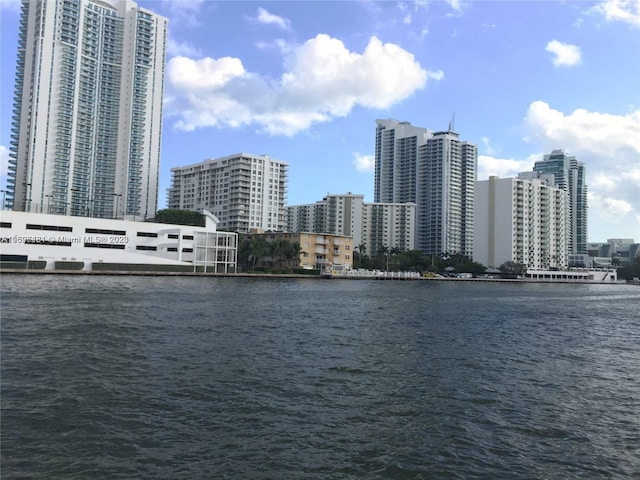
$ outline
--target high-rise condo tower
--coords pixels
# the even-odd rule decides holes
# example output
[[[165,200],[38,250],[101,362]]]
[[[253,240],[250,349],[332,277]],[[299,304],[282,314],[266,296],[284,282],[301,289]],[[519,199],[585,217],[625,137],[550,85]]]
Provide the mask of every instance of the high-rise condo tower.
[[[8,206],[16,210],[91,217],[140,219],[155,215],[157,203],[167,19],[140,7],[130,0],[123,0],[112,3],[98,0],[33,0],[23,2],[20,26],[8,187]]]
[[[586,173],[585,164],[576,160],[575,156],[567,155],[563,149],[554,150],[549,154],[545,154],[542,161],[536,161],[532,172],[524,172],[519,174],[519,178],[553,178],[552,185],[566,192],[569,198],[569,209],[567,222],[568,244],[568,253],[573,254],[587,253],[587,215],[588,211]]]
[[[416,203],[416,248],[427,254],[453,253],[471,256],[473,252],[474,185],[476,178],[477,146],[459,139],[459,134],[452,131],[433,132],[424,128],[414,127],[410,123],[393,120],[378,120],[376,129],[374,202]]]

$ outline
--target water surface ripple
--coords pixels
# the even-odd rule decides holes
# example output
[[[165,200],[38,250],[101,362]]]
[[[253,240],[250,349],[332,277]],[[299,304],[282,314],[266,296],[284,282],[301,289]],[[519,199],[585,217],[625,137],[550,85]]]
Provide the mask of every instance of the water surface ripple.
[[[300,479],[621,479],[640,477],[640,289],[624,285],[565,285],[428,282],[162,277],[3,275],[1,301],[1,470],[3,478]]]

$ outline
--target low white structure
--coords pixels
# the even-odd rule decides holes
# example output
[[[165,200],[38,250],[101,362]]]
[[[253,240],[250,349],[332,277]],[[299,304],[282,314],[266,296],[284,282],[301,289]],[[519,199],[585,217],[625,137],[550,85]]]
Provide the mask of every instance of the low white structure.
[[[209,212],[203,211],[206,223],[205,227],[159,223],[116,220],[7,211],[2,211],[0,217],[0,265],[4,268],[40,268],[62,270],[149,270],[200,271],[220,273],[234,272],[237,260],[237,233],[217,232],[217,218]]]
[[[617,271],[613,268],[592,269],[582,268],[573,268],[569,270],[562,270],[556,271],[552,270],[532,269],[527,269],[524,280],[558,282],[582,282],[605,283],[610,283],[617,282]]]

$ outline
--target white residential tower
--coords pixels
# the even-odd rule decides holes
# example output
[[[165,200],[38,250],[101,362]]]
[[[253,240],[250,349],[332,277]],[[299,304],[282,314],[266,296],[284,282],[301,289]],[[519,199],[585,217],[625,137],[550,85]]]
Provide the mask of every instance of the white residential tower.
[[[376,121],[374,201],[385,203],[412,202],[417,205],[415,247],[426,254],[456,253],[471,256],[473,248],[473,234],[474,186],[476,177],[477,147],[459,139],[459,134],[452,131],[452,125],[447,131],[437,132],[413,126],[409,123],[389,119]]]
[[[107,218],[151,218],[156,212],[159,166],[165,55],[167,39],[167,19],[126,0],[111,3],[97,0],[23,1],[21,18],[15,90],[7,205],[14,210]]]
[[[500,178],[492,176],[487,180],[475,182],[474,260],[487,266],[496,268],[508,261],[520,263],[532,269],[563,268],[567,266],[567,232],[568,198],[567,193],[538,179]]]
[[[203,162],[182,167],[172,168],[172,183],[168,191],[168,207],[173,209],[208,210],[220,220],[220,229],[242,233],[247,233],[253,230],[284,231],[286,226],[286,215],[285,206],[288,176],[288,163],[270,158],[268,155],[253,155],[245,153],[240,153],[215,159],[209,159]]]

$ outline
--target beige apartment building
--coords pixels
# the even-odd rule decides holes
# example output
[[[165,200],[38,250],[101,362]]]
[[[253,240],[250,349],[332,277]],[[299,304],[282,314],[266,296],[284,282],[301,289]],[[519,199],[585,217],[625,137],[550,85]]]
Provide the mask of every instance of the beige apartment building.
[[[350,193],[344,194],[330,194],[314,204],[287,206],[287,230],[291,232],[314,232],[348,236],[353,237],[353,244],[357,247],[364,246],[363,252],[373,255],[383,247],[390,249],[396,248],[402,251],[409,251],[415,248],[416,203],[368,203],[363,201],[364,195]]]
[[[292,243],[298,243],[300,247],[299,255],[296,260],[292,261],[288,266],[292,268],[298,268],[311,270],[316,269],[324,273],[338,272],[349,270],[353,267],[353,237],[329,234],[304,232],[297,233],[277,232],[268,232],[266,233],[251,233],[243,235],[243,239],[251,240],[257,238],[264,238],[268,243],[282,240]],[[258,259],[257,266],[275,266],[279,259],[273,258],[269,253]]]

